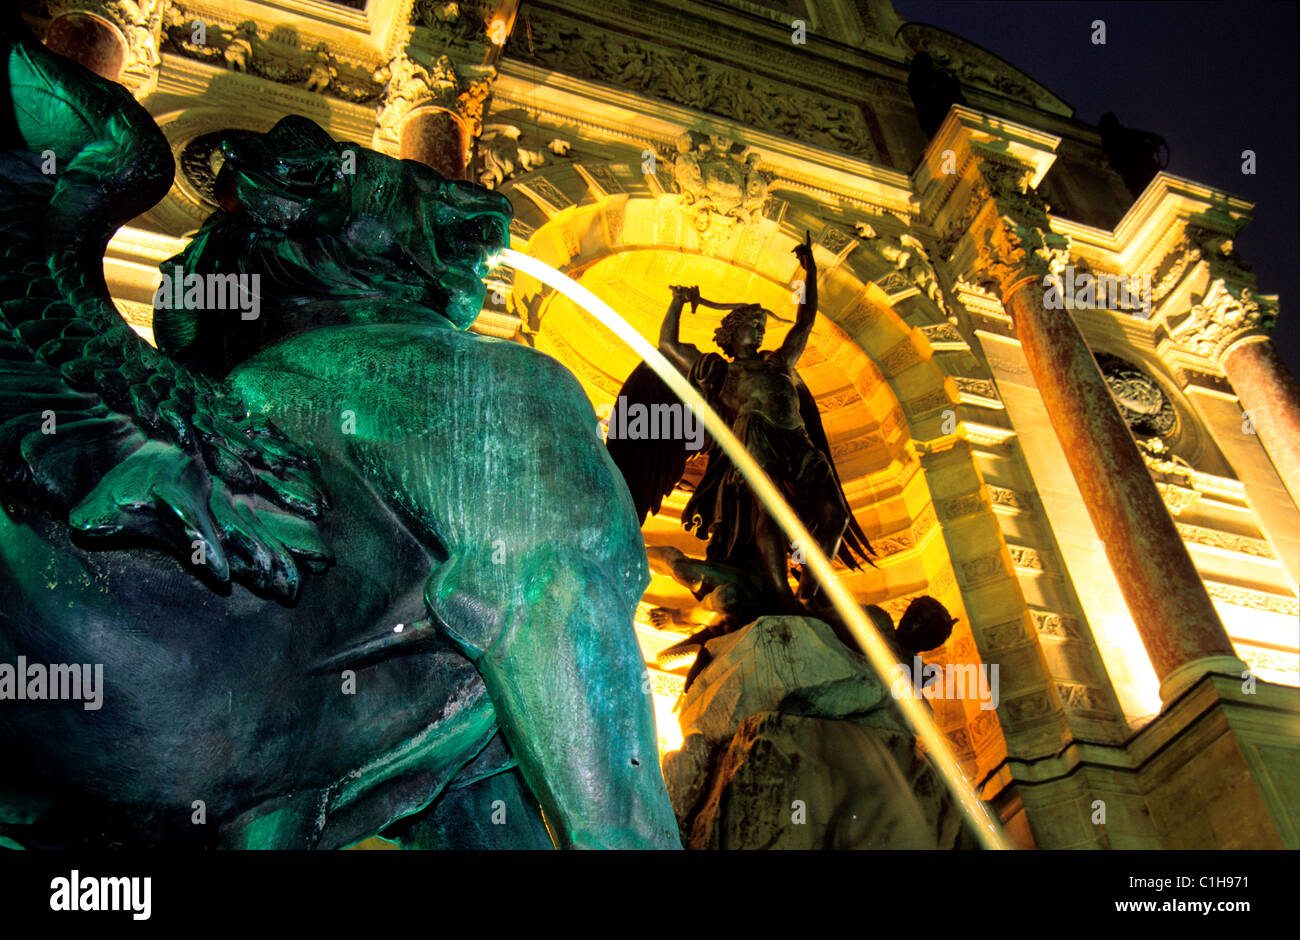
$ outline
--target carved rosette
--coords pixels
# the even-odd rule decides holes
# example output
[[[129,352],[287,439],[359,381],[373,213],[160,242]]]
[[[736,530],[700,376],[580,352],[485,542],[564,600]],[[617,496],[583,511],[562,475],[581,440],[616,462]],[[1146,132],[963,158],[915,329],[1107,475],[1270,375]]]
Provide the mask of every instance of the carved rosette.
[[[48,11],[53,23],[64,15],[77,13],[88,14],[111,25],[122,41],[125,53],[117,80],[138,98],[150,93],[156,85],[161,64],[159,49],[165,3],[163,0],[49,0]]]
[[[1192,308],[1190,315],[1172,331],[1172,337],[1189,351],[1218,363],[1222,363],[1228,352],[1244,340],[1254,336],[1264,337],[1277,321],[1277,298],[1257,295],[1250,287],[1230,284],[1222,278],[1214,281],[1203,300]]]

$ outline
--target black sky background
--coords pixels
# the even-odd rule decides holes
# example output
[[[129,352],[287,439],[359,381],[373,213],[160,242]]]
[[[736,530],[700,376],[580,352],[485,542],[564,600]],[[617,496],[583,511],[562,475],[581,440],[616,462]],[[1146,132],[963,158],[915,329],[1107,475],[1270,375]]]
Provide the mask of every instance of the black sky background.
[[[1093,124],[1107,111],[1114,111],[1122,124],[1161,134],[1171,151],[1168,172],[1215,187],[1256,204],[1252,219],[1236,242],[1236,248],[1257,273],[1261,293],[1279,295],[1280,313],[1273,339],[1292,372],[1300,376],[1300,231],[1297,72],[1297,6],[1290,2],[992,2],[988,0],[893,0],[903,19],[936,26],[976,43],[1030,75],[1075,108],[1075,117]],[[1256,175],[1243,175],[1241,153],[1248,148],[1256,153]],[[1106,45],[1092,45],[1092,21],[1100,19],[1106,23]]]

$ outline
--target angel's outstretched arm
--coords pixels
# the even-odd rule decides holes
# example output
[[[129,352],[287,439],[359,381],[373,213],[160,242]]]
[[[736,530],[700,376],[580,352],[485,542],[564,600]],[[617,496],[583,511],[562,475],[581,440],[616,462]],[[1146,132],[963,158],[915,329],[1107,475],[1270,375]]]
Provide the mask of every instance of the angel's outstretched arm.
[[[812,248],[810,234],[806,233],[805,242],[793,249],[803,268],[804,282],[803,301],[799,306],[794,325],[787,334],[778,352],[789,368],[794,368],[805,348],[816,316],[818,299],[817,294],[817,270]]]
[[[694,304],[699,302],[699,289],[673,285],[671,289],[673,293],[673,298],[661,327],[658,348],[682,373],[688,373],[702,354],[698,348],[691,344],[681,342],[679,338],[679,324],[681,311],[687,299],[692,299]]]

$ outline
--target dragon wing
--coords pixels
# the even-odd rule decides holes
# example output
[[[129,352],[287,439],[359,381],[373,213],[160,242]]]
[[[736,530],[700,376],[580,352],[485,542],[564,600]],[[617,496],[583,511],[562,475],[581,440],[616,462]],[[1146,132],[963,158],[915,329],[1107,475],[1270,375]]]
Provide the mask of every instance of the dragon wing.
[[[639,522],[644,522],[647,514],[659,512],[663,498],[670,494],[682,478],[688,458],[692,452],[683,440],[641,438],[625,439],[620,433],[634,408],[644,408],[643,415],[650,416],[654,406],[674,405],[684,407],[678,398],[647,364],[641,363],[632,372],[620,390],[615,407],[609,417],[610,434],[607,440],[607,450],[621,473],[632,495]]]
[[[848,501],[832,457],[829,444],[814,397],[800,376],[794,372],[800,403],[800,414],[811,442],[826,458],[830,465],[834,483],[847,507]],[[837,558],[852,570],[860,570],[860,560],[875,566],[870,557],[874,554],[864,531],[850,511],[848,525],[843,536]]]
[[[125,91],[39,45],[14,15],[0,15],[0,46],[9,78],[10,115],[0,121],[0,490],[6,496],[44,507],[80,535],[96,539],[144,540],[164,548],[211,583],[237,582],[285,601],[297,597],[300,561],[315,570],[330,562],[330,553],[314,526],[328,505],[313,459],[259,416],[252,416],[224,386],[190,372],[145,343],[126,325],[109,296],[102,272],[103,251],[115,230],[163,198],[172,183],[175,165],[166,140],[146,111]]]

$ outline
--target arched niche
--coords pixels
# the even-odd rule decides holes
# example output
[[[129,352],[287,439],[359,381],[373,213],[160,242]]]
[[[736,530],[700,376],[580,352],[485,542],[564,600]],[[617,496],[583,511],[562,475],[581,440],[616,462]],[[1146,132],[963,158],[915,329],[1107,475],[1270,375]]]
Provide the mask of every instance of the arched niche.
[[[940,727],[947,733],[968,773],[979,780],[1001,762],[1020,715],[1039,726],[1061,712],[1060,701],[1049,679],[1005,540],[963,429],[955,383],[940,367],[922,330],[903,321],[873,278],[887,275],[889,266],[853,255],[852,246],[829,257],[819,250],[820,315],[800,371],[818,401],[838,469],[855,516],[881,552],[876,567],[843,575],[860,602],[881,604],[897,618],[911,598],[924,593],[937,597],[960,619],[949,642],[924,658],[939,663],[1011,662],[1013,669],[1002,674],[1002,703],[995,713],[972,700],[931,702]],[[672,284],[696,284],[709,299],[756,301],[783,315],[794,316],[791,286],[799,271],[792,250],[807,229],[817,233],[828,223],[791,209],[780,222],[767,218],[701,234],[671,194],[590,191],[578,201],[564,182],[537,172],[502,190],[522,207],[544,209],[540,225],[516,229],[516,247],[574,277],[621,312],[649,341],[656,342]],[[530,343],[561,361],[579,378],[597,410],[611,403],[636,362],[634,354],[586,313],[533,278],[516,274],[510,302]],[[670,544],[701,557],[705,544],[679,527],[686,495],[679,492],[643,528],[648,544]],[[703,310],[682,316],[682,339],[712,350],[712,333],[722,314]],[[688,593],[666,578],[654,579],[642,608],[691,602]],[[789,324],[771,323],[765,345],[777,344]]]

